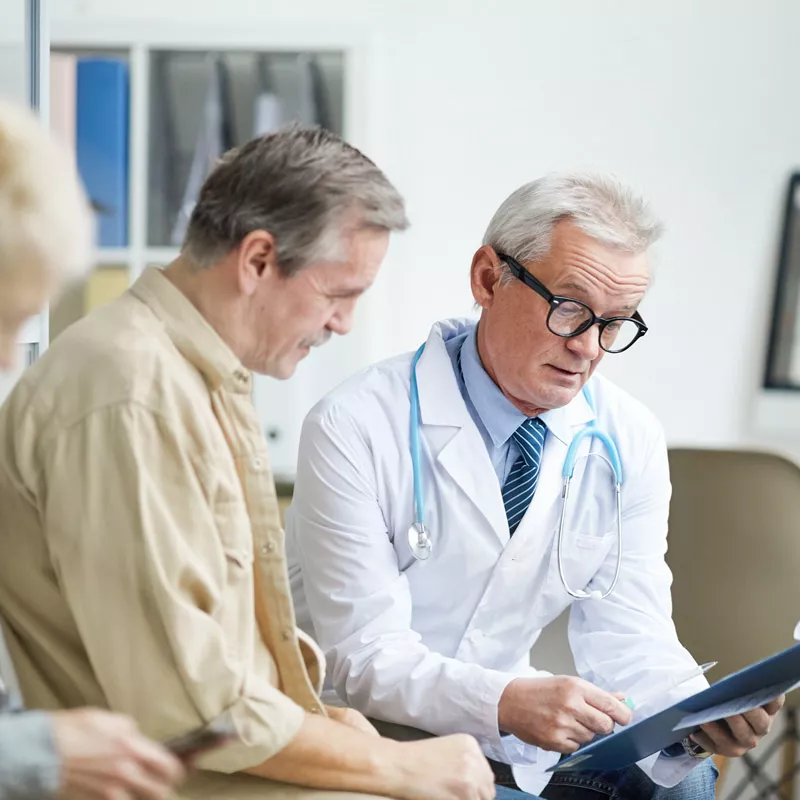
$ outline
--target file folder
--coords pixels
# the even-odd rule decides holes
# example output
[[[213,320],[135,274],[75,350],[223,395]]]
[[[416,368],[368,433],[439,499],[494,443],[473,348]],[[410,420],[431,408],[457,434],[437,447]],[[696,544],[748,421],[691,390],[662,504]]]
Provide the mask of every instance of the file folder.
[[[689,697],[641,721],[607,736],[594,740],[562,760],[548,771],[577,770],[619,770],[665,749],[698,730],[700,725],[755,709],[800,686],[800,643],[790,648],[756,663],[717,682],[707,689]]]
[[[79,172],[90,197],[105,213],[98,215],[98,238],[100,247],[123,247],[128,245],[128,65],[124,60],[112,58],[88,57],[79,59],[77,69],[76,149]]]

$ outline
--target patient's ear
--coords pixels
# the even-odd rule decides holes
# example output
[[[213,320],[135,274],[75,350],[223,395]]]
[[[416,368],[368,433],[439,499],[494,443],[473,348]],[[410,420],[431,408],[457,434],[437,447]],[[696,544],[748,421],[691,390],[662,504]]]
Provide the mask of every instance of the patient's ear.
[[[237,269],[238,280],[241,291],[248,296],[252,295],[263,280],[268,280],[278,276],[277,261],[277,252],[274,239],[271,233],[263,230],[257,230],[251,232],[243,239],[238,248]]]

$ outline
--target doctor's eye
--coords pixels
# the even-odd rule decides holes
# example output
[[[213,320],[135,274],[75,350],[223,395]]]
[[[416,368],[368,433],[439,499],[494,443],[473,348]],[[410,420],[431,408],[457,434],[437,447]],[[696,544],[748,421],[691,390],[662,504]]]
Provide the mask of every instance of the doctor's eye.
[[[568,301],[561,302],[553,308],[553,316],[565,319],[569,318],[586,317],[588,310],[586,307],[574,302]]]

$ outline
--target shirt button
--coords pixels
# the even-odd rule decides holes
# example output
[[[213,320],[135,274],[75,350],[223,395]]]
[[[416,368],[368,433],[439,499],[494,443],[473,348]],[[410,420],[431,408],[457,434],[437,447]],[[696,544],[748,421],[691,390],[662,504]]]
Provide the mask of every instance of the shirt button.
[[[311,706],[306,709],[308,713],[315,714],[319,713],[319,709],[317,707]]]
[[[479,629],[475,629],[470,632],[469,636],[469,640],[474,644],[476,644],[482,640],[484,636],[483,631]]]
[[[261,553],[264,555],[274,552],[276,548],[275,544],[273,542],[269,542],[261,546]]]
[[[248,381],[248,375],[243,371],[239,370],[235,372],[235,379],[241,384],[246,384]]]
[[[282,637],[284,641],[289,641],[294,638],[294,631],[288,630],[289,629],[282,631]]]
[[[256,471],[260,471],[264,468],[264,463],[262,459],[258,458],[254,458],[251,463],[252,469]]]

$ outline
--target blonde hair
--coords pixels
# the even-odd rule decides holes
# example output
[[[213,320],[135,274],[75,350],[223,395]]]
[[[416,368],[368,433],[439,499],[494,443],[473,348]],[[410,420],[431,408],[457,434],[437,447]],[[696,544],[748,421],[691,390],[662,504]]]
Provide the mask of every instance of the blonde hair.
[[[62,144],[53,139],[37,118],[29,110],[0,101],[0,280],[19,277],[23,270],[39,269],[58,281],[80,276],[89,268],[95,233],[94,217],[78,176],[74,158]]]

